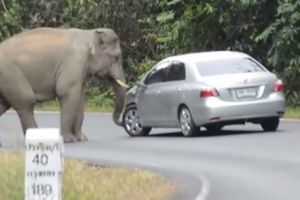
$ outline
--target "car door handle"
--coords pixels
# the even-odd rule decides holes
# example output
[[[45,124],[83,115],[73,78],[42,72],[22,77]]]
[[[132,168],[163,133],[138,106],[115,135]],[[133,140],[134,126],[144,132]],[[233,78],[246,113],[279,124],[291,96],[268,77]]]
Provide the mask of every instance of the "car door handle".
[[[160,94],[161,92],[162,91],[158,90],[157,89],[156,94]]]
[[[180,87],[179,89],[178,87],[176,90],[176,93],[180,93],[181,91]]]

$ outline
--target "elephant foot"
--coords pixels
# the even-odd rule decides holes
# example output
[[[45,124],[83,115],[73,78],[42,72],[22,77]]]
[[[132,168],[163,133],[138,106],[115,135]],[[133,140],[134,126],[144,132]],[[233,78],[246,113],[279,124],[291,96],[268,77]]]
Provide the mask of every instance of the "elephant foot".
[[[77,142],[77,141],[76,137],[71,134],[63,134],[63,138],[65,143],[72,143]]]
[[[81,134],[76,134],[75,136],[78,142],[79,141],[81,142],[88,141],[88,139],[86,135],[81,132],[79,133]]]

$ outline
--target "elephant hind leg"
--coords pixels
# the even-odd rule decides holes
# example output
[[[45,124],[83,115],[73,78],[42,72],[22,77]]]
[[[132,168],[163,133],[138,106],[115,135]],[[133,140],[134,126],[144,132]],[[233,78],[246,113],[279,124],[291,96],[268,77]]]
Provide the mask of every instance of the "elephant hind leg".
[[[0,76],[0,84],[1,94],[3,98],[8,104],[16,110],[20,119],[22,126],[24,135],[28,128],[36,128],[37,126],[36,122],[34,118],[33,109],[35,102],[35,95],[28,81],[24,75],[17,68],[12,66],[11,68],[11,72],[4,75]]]

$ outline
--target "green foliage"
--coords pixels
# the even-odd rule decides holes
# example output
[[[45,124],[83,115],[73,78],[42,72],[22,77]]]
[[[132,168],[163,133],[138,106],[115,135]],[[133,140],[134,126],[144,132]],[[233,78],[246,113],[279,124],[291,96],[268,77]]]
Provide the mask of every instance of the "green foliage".
[[[0,33],[0,40],[3,40],[11,36],[15,33],[21,31],[23,28],[21,18],[22,17],[18,14],[22,12],[22,11],[21,7],[17,0],[6,1],[2,0],[1,0],[0,15],[0,28],[1,26]]]
[[[254,0],[239,0],[217,1],[205,0],[201,1],[193,0],[159,1],[160,2],[148,0],[155,3],[150,4],[156,12],[152,12],[153,16],[158,16],[152,20],[157,28],[155,32],[157,36],[157,42],[163,54],[167,55],[195,51],[223,50],[226,49],[243,51],[251,54],[255,56],[258,55],[260,60],[265,60],[266,53],[264,53],[266,47],[254,41],[255,37],[263,30],[267,27],[271,20],[275,16],[276,6],[273,1],[267,0],[256,1]]]
[[[286,84],[287,88],[287,95],[289,104],[299,106],[300,104],[300,61],[300,4],[300,0],[283,0],[285,1],[280,1],[280,5],[278,6],[276,18],[272,24],[268,27],[257,37],[257,41],[262,41],[271,40],[272,44],[269,49],[268,54],[268,61],[273,70],[280,74]]]
[[[157,61],[155,60],[149,59],[148,59],[144,60],[144,61],[140,63],[138,70],[139,77],[137,78],[140,79],[145,75],[146,71],[147,72],[155,65]]]
[[[110,90],[103,91],[99,90],[99,87],[92,87],[88,89],[87,96],[87,101],[89,106],[93,106],[103,108],[111,108],[113,107],[113,103],[114,95],[112,91]]]

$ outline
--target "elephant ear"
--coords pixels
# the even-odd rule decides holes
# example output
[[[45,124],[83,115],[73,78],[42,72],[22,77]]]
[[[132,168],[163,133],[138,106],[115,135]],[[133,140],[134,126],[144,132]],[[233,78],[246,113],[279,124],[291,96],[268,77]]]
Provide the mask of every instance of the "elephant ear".
[[[99,30],[95,30],[94,35],[92,41],[91,45],[90,43],[91,53],[93,55],[95,55],[97,51],[102,50],[105,48],[104,39],[105,41],[106,33],[103,31]]]

